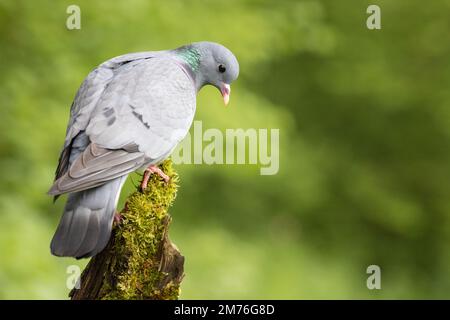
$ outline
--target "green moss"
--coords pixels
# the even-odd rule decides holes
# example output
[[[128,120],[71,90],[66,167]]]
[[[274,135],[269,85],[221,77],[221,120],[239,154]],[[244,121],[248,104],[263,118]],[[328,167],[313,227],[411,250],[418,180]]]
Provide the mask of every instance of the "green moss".
[[[166,274],[159,270],[162,243],[169,219],[168,209],[176,197],[178,176],[172,167],[172,161],[168,160],[159,166],[170,178],[167,184],[155,173],[151,177],[147,189],[143,192],[137,191],[130,195],[123,211],[121,223],[115,227],[114,242],[110,250],[114,251],[109,261],[100,293],[100,298],[105,299],[177,299],[179,294],[179,286],[171,281],[161,287]]]

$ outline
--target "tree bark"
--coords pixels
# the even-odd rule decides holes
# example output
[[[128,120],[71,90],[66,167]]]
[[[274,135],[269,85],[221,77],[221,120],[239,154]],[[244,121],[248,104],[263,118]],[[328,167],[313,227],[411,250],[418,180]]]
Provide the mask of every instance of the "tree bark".
[[[168,230],[172,219],[167,210],[175,199],[177,188],[178,176],[172,167],[171,160],[166,160],[160,167],[171,179],[166,184],[159,176],[153,174],[145,191],[138,190],[128,197],[124,208],[121,213],[122,217],[120,223],[115,224],[110,241],[103,251],[91,259],[80,277],[78,289],[73,289],[69,294],[72,300],[91,299],[177,299],[179,295],[181,282],[184,276],[184,258],[180,253],[176,245],[171,242],[168,236]]]

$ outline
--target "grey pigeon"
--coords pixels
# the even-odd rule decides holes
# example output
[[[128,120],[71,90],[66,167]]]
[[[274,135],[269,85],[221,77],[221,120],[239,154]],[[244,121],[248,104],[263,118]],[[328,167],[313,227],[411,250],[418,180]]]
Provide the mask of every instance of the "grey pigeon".
[[[156,166],[170,155],[173,150],[186,135],[192,123],[196,107],[196,94],[205,85],[213,85],[221,91],[225,104],[228,103],[231,83],[238,77],[239,65],[234,55],[224,46],[210,42],[198,42],[172,50],[146,52],[126,54],[106,61],[91,72],[81,85],[72,104],[64,146],[60,156],[54,183],[48,193],[56,198],[61,194],[69,193],[62,217],[51,243],[51,251],[53,255],[80,258],[93,256],[103,250],[109,240],[120,191],[129,173],[141,169],[150,174],[155,172],[167,178]]]

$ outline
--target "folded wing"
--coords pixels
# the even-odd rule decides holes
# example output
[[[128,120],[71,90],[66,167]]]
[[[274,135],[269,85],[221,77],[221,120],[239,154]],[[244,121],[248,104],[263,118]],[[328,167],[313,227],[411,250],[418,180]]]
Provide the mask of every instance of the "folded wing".
[[[93,95],[84,93],[91,90],[89,81],[81,94],[81,98],[75,99],[77,105],[86,107],[72,107],[71,124],[68,130],[65,147],[68,151],[63,150],[55,181],[49,193],[53,195],[84,190],[101,185],[108,181],[132,172],[143,166],[163,160],[186,135],[192,122],[195,111],[195,89],[191,79],[174,60],[162,57],[134,61],[121,65],[114,71],[114,76],[105,83],[100,93],[95,94],[95,102],[88,102]],[[83,140],[85,147],[76,149],[70,146],[80,140],[80,134],[86,136]]]
[[[66,173],[56,180],[48,193],[51,195],[57,195],[70,192],[74,192],[92,188],[101,185],[105,182],[127,174],[134,171],[142,166],[145,160],[144,154],[139,152],[129,152],[123,149],[115,150],[106,149],[99,146],[92,142],[75,160],[70,166]]]

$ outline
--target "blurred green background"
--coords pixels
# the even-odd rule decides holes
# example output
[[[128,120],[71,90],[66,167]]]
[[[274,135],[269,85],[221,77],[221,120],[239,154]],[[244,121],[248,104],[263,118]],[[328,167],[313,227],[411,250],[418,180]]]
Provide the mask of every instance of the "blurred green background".
[[[450,63],[450,1],[332,1],[173,1],[12,1],[0,1],[0,298],[67,299],[66,268],[73,263],[82,266],[87,262],[50,256],[49,243],[61,214],[64,200],[53,204],[46,192],[51,185],[69,114],[70,105],[81,81],[95,66],[112,57],[129,52],[168,49],[199,40],[217,41],[229,47],[240,60],[241,76],[233,86],[230,106],[224,109],[219,92],[211,87],[203,89],[198,98],[196,120],[203,120],[203,128],[280,128],[280,172],[273,176],[260,176],[258,165],[177,165],[182,180],[178,197],[171,211],[173,218],[171,237],[186,257],[185,272],[181,298],[273,298],[277,299],[358,298],[450,298]],[[66,30],[66,9],[71,3],[81,6],[81,30]],[[382,30],[368,30],[366,9],[369,4],[378,4],[382,11]],[[368,290],[366,268],[373,263],[382,268],[381,290]],[[122,194],[122,199],[134,189],[129,180]]]

